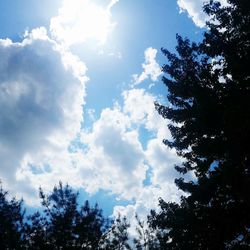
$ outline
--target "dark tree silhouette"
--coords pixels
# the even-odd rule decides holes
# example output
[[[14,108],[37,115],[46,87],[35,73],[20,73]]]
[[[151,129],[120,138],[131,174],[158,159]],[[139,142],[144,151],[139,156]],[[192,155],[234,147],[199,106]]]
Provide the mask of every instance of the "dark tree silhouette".
[[[157,234],[155,230],[153,230],[153,228],[144,221],[140,220],[139,216],[137,214],[135,217],[137,221],[137,228],[136,226],[137,237],[134,238],[134,244],[136,249],[139,250],[155,250],[159,249],[159,243],[157,238]]]
[[[51,194],[47,195],[40,189],[40,196],[44,210],[42,214],[38,212],[29,217],[29,221],[26,225],[25,231],[27,246],[30,249],[98,249],[100,239],[109,226],[109,220],[104,217],[100,208],[96,205],[92,208],[87,200],[82,207],[79,206],[77,201],[78,193],[73,191],[69,185],[63,186],[61,181],[58,186],[55,186]]]
[[[101,240],[103,235],[108,229],[110,225],[110,221],[103,216],[102,212],[99,208],[97,204],[92,208],[89,204],[87,200],[84,205],[85,206],[82,206],[77,216],[76,225],[76,232],[78,236],[77,239],[77,245],[83,247],[80,249],[98,249]]]
[[[22,207],[22,201],[19,201],[14,198],[10,199],[8,197],[8,193],[2,189],[1,182],[0,183],[0,249],[21,249],[23,245],[23,231],[22,233],[23,225],[23,221],[24,213],[25,213]]]
[[[43,211],[36,212],[32,215],[24,217],[25,213],[23,209],[23,200],[19,201],[14,198],[8,199],[8,193],[0,187],[0,249],[7,250],[29,249],[36,250],[53,250],[58,249],[62,250],[73,249],[91,249],[121,250],[130,249],[128,229],[130,225],[125,217],[118,216],[114,222],[104,217],[102,211],[97,204],[92,208],[87,200],[81,207],[78,203],[78,192],[76,192],[68,185],[64,185],[60,182],[58,186],[55,186],[52,192],[47,196],[40,187],[40,196]]]
[[[128,250],[132,249],[129,243],[129,239],[128,228],[131,226],[128,222],[126,217],[121,217],[121,215],[118,215],[111,227],[109,231],[108,231],[104,234],[100,243],[100,249],[111,250]]]
[[[27,221],[24,226],[25,236],[26,249],[31,249],[38,250],[42,249],[46,250],[48,249],[52,249],[52,246],[49,240],[48,229],[48,222],[45,217],[44,217],[38,212],[37,212],[32,215],[27,217]]]
[[[149,220],[153,228],[159,230],[158,236],[162,249],[250,249],[250,197],[249,193],[250,183],[250,152],[249,148],[250,134],[250,77],[249,73],[250,57],[250,2],[246,0],[229,0],[230,6],[222,7],[218,2],[210,1],[203,9],[212,19],[208,24],[209,29],[204,35],[204,39],[200,44],[192,43],[188,40],[177,36],[177,54],[170,53],[166,48],[162,50],[170,63],[162,67],[165,74],[163,81],[168,89],[169,106],[163,106],[157,103],[156,108],[161,115],[172,122],[169,126],[173,139],[163,141],[168,147],[176,149],[177,153],[185,159],[181,166],[176,166],[177,171],[183,174],[193,171],[197,179],[187,182],[184,178],[176,179],[177,186],[189,195],[181,198],[181,205],[160,201],[161,212],[157,213],[153,211]]]

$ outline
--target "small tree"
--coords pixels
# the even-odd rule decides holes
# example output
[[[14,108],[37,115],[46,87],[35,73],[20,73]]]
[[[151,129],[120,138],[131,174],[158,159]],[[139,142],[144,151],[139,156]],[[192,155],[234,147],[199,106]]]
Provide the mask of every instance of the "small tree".
[[[131,226],[128,222],[126,217],[121,217],[121,215],[118,215],[110,229],[104,234],[100,242],[100,249],[111,250],[130,250],[131,248],[129,243],[129,239],[128,228]]]
[[[40,188],[40,197],[42,200],[42,205],[44,208],[44,214],[45,212],[47,222],[46,223],[47,227],[46,229],[48,236],[48,241],[50,245],[54,246],[54,249],[66,249],[71,247],[75,245],[76,238],[75,231],[76,227],[77,205],[77,199],[78,193],[75,193],[67,184],[64,188],[61,181],[58,186],[55,186],[51,194],[46,196]]]
[[[94,207],[90,207],[89,203],[87,200],[84,205],[80,209],[77,216],[76,223],[76,233],[78,236],[76,241],[77,245],[77,246],[81,246],[81,249],[98,249],[100,240],[102,236],[106,231],[109,226],[110,223],[108,219],[104,218],[102,211],[98,206],[97,203]]]
[[[147,225],[144,221],[140,220],[139,216],[136,213],[135,219],[136,217],[137,225],[136,230],[138,237],[134,238],[134,240],[135,248],[138,250],[154,250],[159,249],[159,246],[156,232],[153,229],[147,222]]]

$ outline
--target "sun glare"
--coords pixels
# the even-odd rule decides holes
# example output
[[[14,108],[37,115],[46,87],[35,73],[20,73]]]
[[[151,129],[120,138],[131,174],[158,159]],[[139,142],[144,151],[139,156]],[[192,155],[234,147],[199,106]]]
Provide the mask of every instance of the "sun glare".
[[[87,41],[88,40],[96,40],[99,44],[103,44],[107,41],[107,36],[114,26],[114,23],[112,23],[110,9],[113,5],[108,5],[106,8],[102,6],[96,5],[93,1],[89,0],[64,0],[62,8],[59,11],[59,15],[53,18],[52,18],[50,26],[51,32],[56,39],[66,43],[66,44],[70,45]]]

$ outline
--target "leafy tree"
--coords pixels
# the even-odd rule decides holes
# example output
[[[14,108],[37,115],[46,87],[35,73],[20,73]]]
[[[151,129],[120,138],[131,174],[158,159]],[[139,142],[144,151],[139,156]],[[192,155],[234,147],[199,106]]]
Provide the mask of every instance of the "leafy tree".
[[[14,198],[10,199],[8,197],[8,192],[4,191],[1,185],[0,188],[0,249],[22,249],[23,241],[23,231],[22,233],[23,225],[23,219],[25,211],[23,210],[22,205],[23,207],[23,202],[18,200]]]
[[[162,249],[249,249],[250,243],[250,197],[249,193],[250,181],[250,153],[249,149],[250,133],[250,78],[249,74],[250,22],[250,2],[246,0],[229,0],[230,6],[223,7],[217,2],[211,1],[204,7],[204,11],[211,16],[211,21],[207,23],[209,29],[204,35],[204,39],[200,44],[192,43],[187,39],[177,36],[177,54],[172,53],[165,49],[162,50],[170,63],[163,66],[164,75],[163,80],[168,89],[169,106],[164,106],[157,103],[156,108],[163,117],[172,121],[169,126],[172,136],[172,141],[164,140],[165,144],[171,148],[176,149],[177,153],[185,159],[182,165],[176,166],[176,170],[183,174],[194,172],[197,178],[192,181],[187,181],[183,178],[175,180],[178,187],[187,193],[188,197],[182,197],[180,205],[160,200],[161,212],[152,212],[149,221],[152,227],[160,230],[158,236]]]

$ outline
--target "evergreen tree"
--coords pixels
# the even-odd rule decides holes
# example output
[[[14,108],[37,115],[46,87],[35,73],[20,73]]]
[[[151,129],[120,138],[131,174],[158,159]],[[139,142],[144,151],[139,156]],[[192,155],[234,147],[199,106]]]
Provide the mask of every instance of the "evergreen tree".
[[[43,249],[46,250],[52,249],[52,246],[49,240],[48,232],[47,230],[49,225],[47,219],[46,221],[46,217],[42,216],[39,212],[36,212],[32,215],[27,217],[27,221],[25,224],[25,237],[26,249],[41,250]]]
[[[204,7],[204,11],[211,17],[211,21],[207,23],[209,29],[204,35],[204,39],[200,44],[192,43],[187,39],[177,36],[177,54],[171,53],[167,49],[162,50],[170,63],[162,67],[165,74],[163,81],[168,89],[169,107],[156,104],[156,108],[161,115],[172,122],[169,126],[172,136],[172,141],[165,140],[164,143],[171,148],[176,149],[177,153],[185,159],[181,166],[176,166],[177,171],[183,174],[193,171],[196,176],[195,180],[187,182],[182,178],[175,181],[178,187],[187,193],[188,197],[182,197],[180,205],[160,200],[161,211],[157,213],[153,211],[149,220],[153,228],[160,229],[158,236],[162,249],[250,249],[250,196],[248,192],[250,185],[250,151],[248,146],[250,139],[250,78],[249,74],[250,22],[250,2],[246,0],[229,0],[229,6],[223,7],[217,2],[211,1]]]
[[[109,220],[104,217],[100,208],[96,205],[92,208],[87,200],[81,208],[77,202],[78,196],[78,192],[74,192],[69,185],[63,186],[61,181],[58,186],[55,186],[51,194],[47,195],[40,189],[40,197],[42,201],[43,212],[41,215],[38,211],[29,217],[25,227],[26,245],[27,249],[35,249],[39,250],[46,249],[86,249],[98,249],[100,240],[102,236],[109,224]]]
[[[54,187],[53,192],[49,195],[45,195],[41,188],[40,191],[40,197],[42,200],[42,204],[46,218],[46,223],[47,227],[46,230],[48,237],[48,243],[55,249],[69,249],[73,246],[75,246],[76,237],[75,233],[77,210],[77,199],[78,193],[75,193],[67,184],[64,188],[60,181],[59,185]]]
[[[131,226],[128,222],[126,217],[121,217],[121,215],[118,215],[111,227],[103,236],[100,242],[100,249],[111,250],[131,250],[131,247],[129,243],[129,239],[128,228]]]
[[[4,191],[1,185],[0,187],[0,249],[22,249],[23,241],[23,223],[24,211],[22,207],[23,202],[18,200],[14,198],[10,199],[8,197],[8,192]]]
[[[85,206],[82,206],[78,214],[77,213],[76,226],[76,233],[78,236],[76,241],[76,245],[82,247],[78,249],[98,249],[100,242],[101,239],[103,235],[107,230],[110,225],[110,221],[103,216],[102,211],[98,206],[97,203],[94,207],[90,207],[89,203],[87,200],[84,205]]]
[[[137,221],[137,225],[136,230],[138,236],[135,238],[134,239],[134,244],[136,249],[139,250],[155,250],[159,249],[159,246],[156,232],[155,232],[151,226],[145,223],[145,221],[142,221],[140,220],[138,215],[135,216],[135,217]]]

